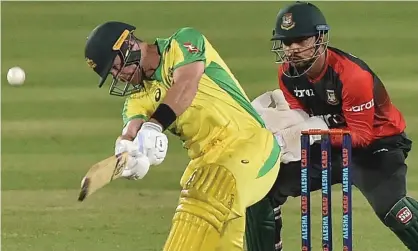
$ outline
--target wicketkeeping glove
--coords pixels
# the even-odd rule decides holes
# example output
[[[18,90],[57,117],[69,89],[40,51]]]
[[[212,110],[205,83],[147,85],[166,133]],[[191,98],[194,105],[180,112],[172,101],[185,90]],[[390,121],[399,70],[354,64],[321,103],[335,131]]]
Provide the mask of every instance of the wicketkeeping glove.
[[[300,160],[300,141],[301,131],[311,129],[328,129],[327,125],[321,118],[311,117],[303,110],[291,109],[290,108],[281,90],[279,89],[265,93],[253,100],[252,104],[261,117],[264,121],[267,129],[274,133],[282,149],[281,163],[286,163]],[[312,145],[317,138],[313,137],[310,137],[311,143]]]
[[[278,131],[295,125],[304,121],[309,118],[308,114],[302,110],[290,109],[290,108],[281,90],[279,89],[273,91],[267,92],[261,95],[252,101],[252,105],[261,117],[265,123],[267,128],[274,133]]]

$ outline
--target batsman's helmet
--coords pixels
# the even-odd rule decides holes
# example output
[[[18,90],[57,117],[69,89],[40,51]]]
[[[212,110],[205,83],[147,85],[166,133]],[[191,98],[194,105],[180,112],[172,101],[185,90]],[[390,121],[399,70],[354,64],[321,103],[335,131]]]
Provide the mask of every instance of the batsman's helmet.
[[[87,38],[87,41],[85,47],[85,59],[90,67],[100,76],[99,87],[102,87],[108,76],[113,65],[115,59],[117,55],[120,55],[123,61],[122,67],[135,63],[139,65],[140,57],[140,51],[130,51],[130,45],[125,41],[129,40],[136,28],[136,27],[126,23],[114,21],[110,21],[102,24],[93,29]],[[129,88],[129,82],[121,89],[117,89],[117,83],[118,81],[117,76],[114,76],[109,92],[111,95],[124,96],[138,90],[138,87],[133,86]]]
[[[283,48],[283,43],[290,44],[294,41],[299,41],[309,37],[315,36],[317,38],[314,45],[316,47],[316,51],[313,57],[308,60],[316,59],[319,55],[317,51],[320,45],[328,46],[328,39],[330,27],[329,27],[323,14],[318,7],[310,3],[298,1],[281,9],[277,15],[276,22],[272,37],[273,45],[272,51],[277,54],[276,62],[279,63],[289,62],[290,60],[285,56]]]

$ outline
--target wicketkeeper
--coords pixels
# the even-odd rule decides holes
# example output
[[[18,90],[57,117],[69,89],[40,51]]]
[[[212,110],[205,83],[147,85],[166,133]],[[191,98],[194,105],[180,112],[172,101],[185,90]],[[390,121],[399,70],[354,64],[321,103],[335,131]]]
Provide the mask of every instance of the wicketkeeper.
[[[405,161],[411,148],[412,143],[405,133],[406,123],[401,113],[392,102],[381,80],[365,62],[355,56],[333,47],[328,46],[330,29],[321,11],[313,3],[297,2],[283,8],[279,11],[272,38],[273,44],[272,50],[277,56],[277,61],[280,65],[278,72],[280,91],[269,92],[253,100],[253,105],[265,121],[268,128],[278,135],[285,135],[287,128],[282,124],[292,116],[296,118],[305,113],[310,117],[322,119],[329,128],[349,129],[352,136],[352,181],[365,197],[380,220],[411,250],[418,251],[418,202],[407,195],[406,186],[407,165]],[[296,156],[296,160],[282,163],[276,184],[271,193],[274,205],[276,236],[275,250],[282,250],[281,232],[282,224],[281,207],[289,196],[295,197],[301,194],[300,181],[300,156]],[[342,137],[336,135],[331,137],[333,149],[331,154],[333,158],[332,184],[341,183],[341,150]],[[312,159],[311,184],[312,191],[321,189],[320,144],[314,144],[311,154]],[[259,101],[272,98],[280,108],[270,108],[268,103]],[[268,247],[250,250],[273,251],[272,243]],[[294,145],[298,142],[295,138]]]

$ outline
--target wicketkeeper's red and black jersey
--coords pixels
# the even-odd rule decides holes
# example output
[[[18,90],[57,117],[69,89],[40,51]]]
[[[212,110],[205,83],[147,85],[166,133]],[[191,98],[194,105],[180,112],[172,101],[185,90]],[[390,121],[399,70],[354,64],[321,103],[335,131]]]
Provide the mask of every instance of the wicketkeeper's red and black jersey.
[[[365,62],[355,57],[336,48],[328,47],[327,53],[326,66],[321,74],[315,79],[309,79],[306,74],[301,77],[295,78],[290,78],[284,75],[282,71],[283,66],[285,71],[289,64],[281,65],[279,69],[279,86],[292,109],[302,109],[314,116],[321,115],[325,118],[331,128],[345,128],[351,130],[353,147],[363,147],[368,145],[375,139],[393,135],[403,132],[406,126],[404,119],[400,111],[393,105],[387,92],[383,84],[376,74],[371,70]],[[337,145],[341,143],[341,137],[335,137],[331,140]]]

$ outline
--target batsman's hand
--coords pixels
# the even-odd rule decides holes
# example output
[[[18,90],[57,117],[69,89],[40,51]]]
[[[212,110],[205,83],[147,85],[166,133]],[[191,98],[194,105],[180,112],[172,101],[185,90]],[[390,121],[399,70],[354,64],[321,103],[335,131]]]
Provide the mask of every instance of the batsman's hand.
[[[136,156],[140,153],[138,148],[132,141],[119,138],[118,138],[115,144],[115,155],[125,152],[129,152],[127,153],[131,156]]]
[[[132,180],[136,180],[144,178],[148,172],[150,167],[150,162],[147,156],[140,152],[137,146],[133,141],[127,140],[122,140],[118,139],[115,145],[115,155],[125,152],[128,152],[128,158],[126,166],[122,173],[122,177]]]
[[[150,163],[148,159],[144,154],[140,153],[136,156],[128,156],[127,164],[125,168],[122,173],[122,177],[133,180],[143,179],[148,172],[150,167]]]
[[[168,148],[168,139],[166,135],[162,131],[162,127],[156,123],[150,122],[146,122],[142,124],[141,128],[138,132],[136,138],[134,139],[134,143],[141,154],[142,153],[148,157],[149,161],[151,165],[158,165],[162,163],[166,156]]]

